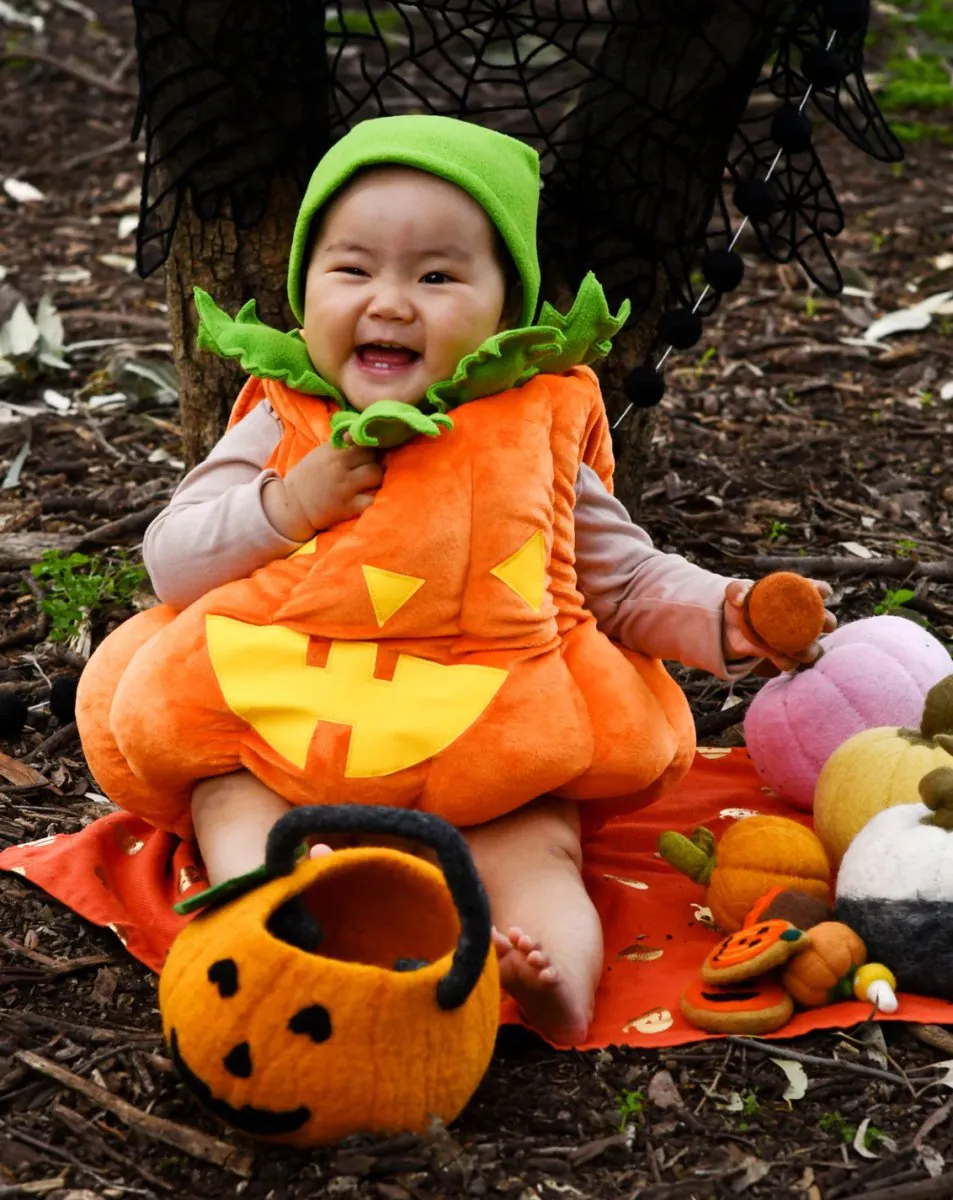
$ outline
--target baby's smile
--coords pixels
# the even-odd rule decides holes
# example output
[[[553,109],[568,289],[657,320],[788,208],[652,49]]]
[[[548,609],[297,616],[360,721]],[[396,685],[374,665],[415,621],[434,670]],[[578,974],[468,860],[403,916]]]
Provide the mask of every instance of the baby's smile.
[[[403,375],[414,367],[422,359],[419,351],[395,342],[373,342],[361,344],[355,347],[354,357],[360,370],[366,374],[379,378],[392,378]]]

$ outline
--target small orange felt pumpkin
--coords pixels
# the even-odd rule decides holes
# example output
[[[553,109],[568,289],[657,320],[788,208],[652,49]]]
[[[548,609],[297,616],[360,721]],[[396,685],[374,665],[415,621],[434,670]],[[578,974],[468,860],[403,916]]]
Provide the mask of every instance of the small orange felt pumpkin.
[[[867,950],[861,938],[846,925],[835,921],[827,921],[813,927],[810,932],[810,944],[804,952],[788,963],[782,976],[782,983],[797,1003],[806,1008],[819,1007],[852,996],[853,981],[856,970],[867,961]]]
[[[718,926],[729,933],[741,929],[753,905],[772,887],[795,888],[827,903],[830,897],[830,866],[824,849],[814,832],[797,822],[783,817],[758,816],[740,819],[722,835],[716,850],[714,836],[708,829],[698,828],[688,837],[672,832],[663,833],[659,840],[659,852],[664,859],[697,882],[708,885],[706,901]]]
[[[325,1144],[356,1133],[426,1132],[434,1116],[451,1121],[466,1104],[489,1063],[498,1026],[500,993],[497,956],[490,952],[489,906],[462,837],[439,817],[407,810],[328,806],[295,808],[278,822],[269,835],[265,866],[179,907],[211,905],[180,932],[171,948],[158,985],[164,1033],[178,1071],[206,1109],[248,1135],[303,1146]],[[367,845],[295,863],[296,851],[306,836],[340,832],[403,836],[436,848],[444,873],[412,854]]]
[[[783,1026],[793,1013],[793,1000],[773,976],[768,975],[738,983],[722,985],[706,982],[699,978],[690,983],[680,998],[680,1008],[685,1019],[694,1026],[712,1033],[754,1034],[772,1032]]]
[[[802,576],[789,572],[775,572],[758,581],[747,595],[744,610],[744,618],[757,637],[773,649],[785,655],[798,655],[819,637],[823,630],[825,611],[824,603],[815,586]]]

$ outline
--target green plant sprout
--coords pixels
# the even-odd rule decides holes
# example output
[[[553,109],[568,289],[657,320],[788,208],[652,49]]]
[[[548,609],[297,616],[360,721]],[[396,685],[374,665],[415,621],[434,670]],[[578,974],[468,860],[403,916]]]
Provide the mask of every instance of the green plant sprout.
[[[912,557],[916,552],[918,548],[918,544],[915,539],[907,538],[899,538],[896,544],[896,549],[898,557]]]
[[[821,1115],[818,1121],[818,1127],[824,1131],[833,1134],[846,1143],[852,1142],[856,1134],[856,1127],[852,1125],[838,1112],[829,1112]]]
[[[79,634],[83,625],[93,616],[109,607],[127,603],[146,579],[145,567],[130,562],[125,554],[119,553],[109,556],[91,556],[79,553],[65,554],[57,549],[45,552],[40,562],[30,566],[31,574],[44,588],[45,593],[38,606],[52,620],[48,637],[53,641],[68,641]]]
[[[645,1095],[641,1092],[623,1088],[617,1099],[617,1109],[619,1116],[618,1130],[624,1132],[631,1118],[641,1119],[645,1104]]]
[[[781,520],[775,519],[772,523],[768,536],[769,542],[774,542],[789,531],[789,526],[787,522]]]
[[[885,593],[883,599],[874,607],[874,615],[891,615],[902,609],[916,595],[913,590],[904,588],[888,589]]]
[[[812,319],[816,316],[818,310],[817,307],[817,303],[813,295],[808,293],[805,298],[804,310],[807,318]]]
[[[700,356],[696,364],[695,371],[696,375],[701,375],[706,364],[717,355],[717,348],[713,346],[709,346]]]

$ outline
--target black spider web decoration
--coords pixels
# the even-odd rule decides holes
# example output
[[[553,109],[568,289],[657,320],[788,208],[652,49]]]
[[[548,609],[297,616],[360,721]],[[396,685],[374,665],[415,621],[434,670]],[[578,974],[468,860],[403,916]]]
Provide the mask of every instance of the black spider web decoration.
[[[783,112],[790,125],[809,90],[808,110],[829,120],[862,150],[884,160],[902,156],[866,86],[862,64],[869,0],[358,0],[337,0],[322,7],[307,0],[271,0],[267,5],[225,0],[135,0],[141,83],[140,115],[148,140],[138,251],[140,270],[147,274],[165,258],[185,189],[201,215],[217,215],[225,202],[240,229],[260,220],[274,173],[290,172],[303,183],[325,147],[360,120],[384,114],[434,112],[479,122],[526,140],[540,152],[544,177],[540,229],[543,261],[575,285],[587,269],[595,270],[614,303],[629,296],[637,319],[652,302],[662,272],[674,303],[708,314],[730,282],[724,254],[741,219],[721,193],[726,170],[765,253],[780,262],[797,262],[822,289],[836,292],[842,282],[828,242],[843,227],[842,211],[804,124],[777,157]]]

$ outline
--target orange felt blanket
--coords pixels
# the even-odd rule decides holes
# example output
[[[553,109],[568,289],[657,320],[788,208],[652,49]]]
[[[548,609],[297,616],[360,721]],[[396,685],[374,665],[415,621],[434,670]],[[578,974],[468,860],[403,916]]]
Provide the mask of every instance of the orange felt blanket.
[[[702,823],[719,835],[741,812],[783,815],[809,823],[809,818],[782,805],[761,786],[745,750],[702,749],[684,781],[670,795],[646,809],[608,823],[586,845],[586,880],[606,929],[606,967],[597,1002],[596,1018],[583,1049],[601,1048],[613,1044],[662,1047],[691,1042],[709,1036],[687,1024],[679,1013],[679,997],[719,935],[706,924],[703,890],[668,867],[654,854],[658,834],[666,829],[688,830]],[[171,941],[187,919],[174,915],[172,904],[206,886],[192,844],[154,829],[127,813],[115,811],[80,832],[13,847],[0,853],[0,868],[25,877],[93,923],[111,928],[134,956],[158,972]],[[796,1014],[778,1036],[792,1036],[819,1028],[850,1026],[867,1018],[870,1007],[853,1001]],[[946,1001],[901,994],[899,1011],[891,1019],[930,1023],[950,1021],[951,1007]],[[511,1005],[504,1006],[503,1022],[519,1021]]]

